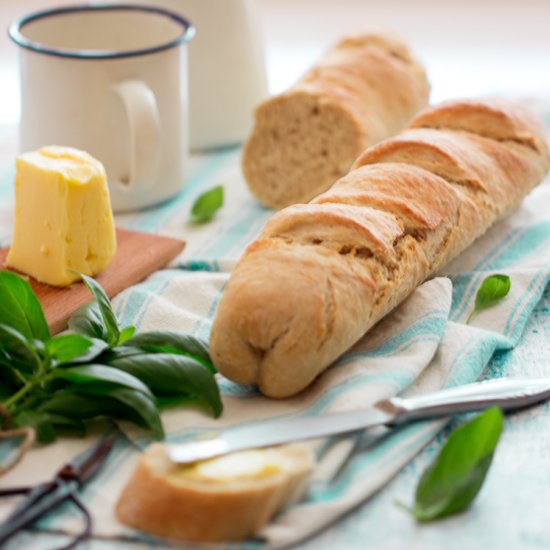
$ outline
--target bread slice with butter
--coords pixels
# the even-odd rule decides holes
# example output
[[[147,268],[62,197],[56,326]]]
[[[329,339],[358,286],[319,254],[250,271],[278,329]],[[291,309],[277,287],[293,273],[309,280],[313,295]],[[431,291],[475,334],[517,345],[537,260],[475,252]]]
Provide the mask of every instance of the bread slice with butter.
[[[116,508],[116,513],[120,521],[127,525],[161,537],[198,542],[217,542],[242,540],[253,535],[286,505],[299,499],[303,494],[308,476],[314,465],[313,453],[307,444],[295,444],[240,452],[188,465],[178,465],[170,461],[165,445],[156,443],[150,446],[143,454],[136,469],[120,496]]]
[[[86,152],[67,147],[49,146],[36,151],[23,154],[16,159],[15,194],[15,219],[12,243],[7,259],[8,266],[31,276],[38,281],[56,286],[66,286],[79,279],[78,271],[92,277],[101,272],[110,262],[116,251],[116,235],[105,171],[101,163]]]

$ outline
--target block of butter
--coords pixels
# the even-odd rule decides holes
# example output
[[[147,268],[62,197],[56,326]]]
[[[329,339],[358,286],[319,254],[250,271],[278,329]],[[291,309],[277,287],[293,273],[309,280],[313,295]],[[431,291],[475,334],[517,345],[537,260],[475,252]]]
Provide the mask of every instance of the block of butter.
[[[49,146],[36,151],[23,154],[16,159],[15,194],[15,217],[12,243],[7,260],[8,266],[31,276],[38,281],[56,286],[66,286],[79,279],[74,271],[93,276],[102,271],[110,262],[116,251],[116,234],[104,167],[100,162],[85,152],[66,147]]]
[[[174,539],[198,542],[217,542],[242,540],[255,534],[278,512],[285,506],[299,499],[306,489],[306,482],[314,465],[314,457],[310,446],[303,444],[294,444],[239,452],[189,465],[178,465],[170,462],[165,445],[156,443],[150,446],[142,455],[127,485],[123,490],[116,506],[117,517],[125,524],[155,535]]]

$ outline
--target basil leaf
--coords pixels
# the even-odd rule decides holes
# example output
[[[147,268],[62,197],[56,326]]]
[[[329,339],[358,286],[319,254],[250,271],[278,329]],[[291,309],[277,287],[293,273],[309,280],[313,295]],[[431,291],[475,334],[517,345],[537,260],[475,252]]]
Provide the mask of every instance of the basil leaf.
[[[94,301],[81,305],[72,316],[68,323],[69,328],[73,331],[88,337],[100,339],[106,342],[108,341],[108,334],[103,322],[102,316],[97,302]]]
[[[14,425],[20,427],[29,426],[34,428],[36,433],[37,441],[41,443],[50,443],[56,439],[58,430],[75,432],[79,435],[83,436],[85,432],[84,424],[80,421],[63,415],[41,411],[23,410],[14,417]]]
[[[188,405],[196,401],[196,398],[188,395],[182,395],[178,396],[158,397],[157,396],[156,401],[157,407],[162,410],[184,405]]]
[[[416,492],[415,503],[410,512],[416,519],[423,522],[457,513],[465,509],[475,497],[480,490],[492,461],[492,457],[503,428],[503,417],[499,408],[491,408],[467,423],[454,430],[432,464],[426,469],[419,482]]]
[[[49,413],[49,418],[51,423],[56,430],[56,431],[67,431],[74,432],[81,437],[85,435],[86,429],[84,423],[80,420],[61,415],[59,414]]]
[[[93,398],[86,394],[80,395],[74,392],[76,386],[71,388],[60,390],[52,394],[50,398],[39,407],[40,411],[61,415],[76,420],[89,420],[101,416],[112,417],[117,416],[123,418],[125,408],[120,406],[115,400],[105,397],[94,395]]]
[[[132,411],[130,415],[126,414],[129,419],[148,428],[156,439],[162,439],[164,436],[164,432],[158,411],[153,397],[139,391],[124,387],[98,385],[90,384],[83,384],[73,388],[74,392],[80,394],[90,394],[113,399],[128,408],[126,412]]]
[[[72,421],[76,430],[79,425],[85,429],[84,422],[90,421],[101,418],[131,420],[141,424],[144,422],[134,412],[125,405],[112,398],[97,395],[79,394],[68,391],[60,390],[52,395],[51,398],[40,407],[40,412],[47,412],[51,417],[58,418],[66,418],[68,422]]]
[[[180,333],[173,331],[152,331],[138,334],[126,342],[124,346],[132,346],[149,352],[178,353],[190,356],[207,366],[213,372],[215,372],[210,356],[207,342],[190,334]]]
[[[125,327],[120,333],[119,340],[118,344],[122,344],[131,338],[132,338],[135,332],[135,327],[130,325],[130,326]]]
[[[31,345],[28,339],[20,332],[16,329],[2,323],[0,323],[0,345],[3,349],[10,350],[22,347],[27,349]]]
[[[49,355],[54,359],[62,363],[70,362],[72,360],[81,355],[92,347],[93,343],[92,341],[84,336],[77,334],[56,335],[46,342],[46,349]]]
[[[56,438],[56,432],[48,413],[41,411],[24,410],[17,414],[13,420],[16,427],[23,427],[27,426],[31,427],[35,430],[37,441],[41,443],[48,443],[53,442]]]
[[[502,274],[494,274],[484,279],[476,295],[474,308],[471,313],[466,322],[467,324],[480,312],[495,305],[503,299],[508,293],[511,286],[511,282],[509,276]]]
[[[79,384],[84,384],[92,382],[105,382],[127,387],[144,393],[153,398],[151,391],[143,382],[134,376],[118,369],[102,365],[93,365],[89,365],[55,369],[48,378],[48,380],[60,379]]]
[[[97,359],[105,352],[106,352],[110,349],[107,343],[103,340],[95,338],[90,338],[89,341],[91,345],[87,349],[86,351],[79,355],[74,357],[69,361],[65,362],[59,362],[62,364],[72,364],[70,365],[97,362],[101,363],[101,361],[94,361]]]
[[[107,341],[112,347],[118,343],[120,334],[119,324],[114,312],[110,301],[102,287],[98,284],[96,280],[84,274],[80,274],[84,283],[85,283],[97,302],[106,331],[107,335]]]
[[[108,350],[101,356],[102,364],[111,364],[114,360],[123,358],[132,357],[138,355],[143,355],[143,350],[133,347],[124,345],[113,348]]]
[[[0,377],[1,381],[0,385],[10,383],[16,387],[25,384],[30,377],[32,377],[33,373],[39,366],[32,363],[29,366],[29,361],[8,352],[4,350],[0,349],[0,371],[2,374]]]
[[[129,420],[150,429],[155,437],[159,439],[164,436],[162,425],[153,399],[139,391],[119,386],[93,383],[89,384],[76,384],[54,393],[50,399],[41,406],[41,410],[79,420],[90,420],[102,417]]]
[[[29,283],[21,277],[3,269],[0,273],[0,322],[16,330],[29,339],[35,338],[41,340],[47,340],[50,336],[50,332],[42,308]]]
[[[205,192],[196,199],[192,207],[191,212],[192,221],[195,223],[203,223],[209,221],[219,209],[223,206],[224,196],[223,186],[219,185]]]
[[[0,346],[2,347],[4,356],[10,362],[10,366],[24,374],[29,374],[40,369],[41,363],[41,359],[35,348],[35,342],[40,342],[35,340],[33,341],[26,338],[14,328],[0,324]]]
[[[154,354],[152,353],[117,359],[110,362],[111,366],[125,371],[135,376],[144,382],[156,396],[160,397],[187,394],[195,397],[206,403],[216,417],[220,416],[222,409],[222,404],[217,384],[211,372],[200,363],[188,356],[163,353]]]
[[[4,364],[0,361],[0,403],[11,396],[15,389],[21,385],[21,383],[14,374],[13,370],[9,368],[9,366]],[[0,430],[3,423],[1,418],[0,420]]]

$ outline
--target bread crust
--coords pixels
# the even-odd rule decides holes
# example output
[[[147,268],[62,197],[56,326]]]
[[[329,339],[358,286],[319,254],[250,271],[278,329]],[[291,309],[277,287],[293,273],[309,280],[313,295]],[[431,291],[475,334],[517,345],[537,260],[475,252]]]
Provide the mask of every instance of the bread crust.
[[[337,179],[348,171],[353,161],[364,148],[393,134],[402,128],[428,101],[429,87],[424,70],[402,42],[385,35],[365,34],[343,39],[334,46],[289,90],[260,104],[255,111],[254,127],[244,146],[242,161],[243,173],[252,193],[266,206],[279,208],[292,204],[305,202],[329,188]]]
[[[304,445],[288,445],[277,448],[284,459],[285,468],[281,472],[273,473],[262,478],[242,479],[230,481],[216,482],[181,478],[174,474],[178,467],[169,460],[164,444],[153,444],[143,453],[133,474],[121,494],[116,506],[116,514],[120,521],[127,525],[161,537],[197,542],[225,542],[242,540],[254,534],[284,506],[297,500],[303,492],[314,461],[311,449]]]
[[[442,104],[418,115],[402,133],[364,151],[355,162],[352,170],[325,193],[305,205],[290,207],[276,214],[266,225],[258,240],[250,245],[236,267],[219,304],[211,333],[210,350],[214,363],[221,373],[237,382],[257,385],[264,394],[273,397],[291,396],[307,387],[315,378],[418,285],[477,239],[498,219],[514,210],[525,195],[545,177],[550,165],[550,155],[542,127],[521,107],[499,100],[486,99]]]

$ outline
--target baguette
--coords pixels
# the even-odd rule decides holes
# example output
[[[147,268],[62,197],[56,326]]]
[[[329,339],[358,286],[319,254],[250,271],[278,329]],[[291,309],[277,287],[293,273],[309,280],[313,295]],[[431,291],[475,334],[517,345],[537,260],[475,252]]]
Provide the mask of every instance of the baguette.
[[[116,513],[120,521],[129,526],[163,537],[196,542],[216,542],[241,540],[255,534],[282,507],[300,498],[306,485],[306,480],[315,463],[310,446],[296,444],[242,452],[190,465],[178,466],[169,460],[165,445],[153,444],[143,453],[133,474],[120,496],[116,506]]]
[[[352,170],[330,189],[307,204],[286,208],[270,219],[256,241],[249,246],[234,271],[218,307],[211,334],[210,353],[219,372],[238,383],[256,385],[266,396],[283,397],[297,394],[426,279],[485,232],[498,219],[510,213],[547,172],[550,165],[550,155],[543,128],[520,106],[497,100],[454,101],[427,109],[413,120],[402,133],[367,150],[356,159]]]
[[[255,125],[244,147],[242,162],[243,171],[251,191],[265,206],[279,208],[296,203],[305,202],[329,188],[338,178],[346,173],[357,156],[367,147],[399,131],[428,102],[429,86],[424,70],[402,43],[387,36],[372,34],[366,34],[341,40],[289,90],[260,104],[255,111]]]

